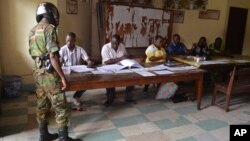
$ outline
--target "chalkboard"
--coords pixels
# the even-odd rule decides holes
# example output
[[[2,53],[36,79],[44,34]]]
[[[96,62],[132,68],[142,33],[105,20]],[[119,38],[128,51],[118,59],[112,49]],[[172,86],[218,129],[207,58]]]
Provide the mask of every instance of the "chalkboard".
[[[124,5],[120,5],[108,3],[105,7],[104,20],[104,35],[105,37],[104,42],[106,43],[110,41],[110,37],[114,34],[119,34],[121,37],[126,48],[136,47],[134,48],[142,47],[146,47],[151,44],[152,40],[156,35],[160,35],[169,40],[171,39],[172,25],[172,12],[161,9],[149,8],[139,7],[135,7]]]

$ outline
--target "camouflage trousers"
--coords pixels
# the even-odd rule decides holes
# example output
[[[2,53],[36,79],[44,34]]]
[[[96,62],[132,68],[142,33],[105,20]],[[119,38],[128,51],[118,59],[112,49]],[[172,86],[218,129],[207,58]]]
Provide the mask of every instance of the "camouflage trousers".
[[[48,73],[42,69],[35,69],[34,72],[33,70],[36,83],[36,87],[37,105],[37,120],[39,125],[46,123],[48,123],[48,115],[51,107],[53,107],[55,110],[56,115],[55,116],[56,122],[59,128],[63,128],[68,125],[68,121],[69,111],[67,107],[67,103],[65,95],[65,93],[61,91],[61,83],[59,77],[55,72],[53,73]]]

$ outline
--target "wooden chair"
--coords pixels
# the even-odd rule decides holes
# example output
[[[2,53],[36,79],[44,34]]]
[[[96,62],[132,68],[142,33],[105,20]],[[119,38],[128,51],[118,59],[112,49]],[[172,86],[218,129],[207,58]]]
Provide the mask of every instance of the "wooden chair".
[[[224,108],[227,113],[229,110],[229,106],[231,98],[231,94],[233,93],[237,93],[248,92],[250,91],[250,68],[238,68],[235,66],[231,72],[230,74],[230,78],[228,83],[215,83],[214,94],[213,92],[212,101],[212,105],[215,105],[216,100],[216,95],[217,97],[218,92],[220,92],[224,94],[226,94],[226,105],[223,107],[221,108]],[[216,104],[217,106],[221,107],[221,105]]]

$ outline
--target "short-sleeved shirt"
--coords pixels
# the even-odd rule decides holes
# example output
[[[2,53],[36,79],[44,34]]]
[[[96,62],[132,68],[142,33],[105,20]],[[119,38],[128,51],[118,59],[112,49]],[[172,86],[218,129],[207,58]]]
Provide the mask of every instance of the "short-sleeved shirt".
[[[199,57],[206,56],[208,55],[208,47],[206,46],[200,45],[196,45],[198,46],[195,46],[191,54],[195,56],[201,56]]]
[[[47,56],[47,54],[55,52],[59,50],[58,44],[58,40],[56,31],[56,27],[51,24],[49,24],[46,20],[42,20],[34,27],[33,27],[29,34],[29,50],[30,54],[34,59],[34,57],[38,57]]]
[[[173,42],[172,42],[168,45],[167,50],[169,55],[183,55],[187,54],[188,51],[187,50],[186,46],[182,43],[176,44]]]
[[[164,48],[159,48],[159,49],[153,44],[149,46],[148,46],[145,52],[146,56],[147,56],[146,61],[146,63],[153,62],[149,60],[150,58],[154,56],[155,57],[161,57],[165,58],[157,61],[155,62],[165,62],[166,60],[166,52]]]
[[[112,48],[111,43],[109,43],[105,44],[102,48],[101,54],[102,58],[102,63],[105,64],[104,62],[105,62],[111,59],[115,59],[121,57],[125,55],[127,55],[127,53],[123,44],[121,42],[119,45],[117,49],[117,51],[116,51]]]
[[[64,66],[68,66],[79,65],[81,64],[81,60],[87,61],[89,58],[89,57],[86,52],[82,47],[76,45],[75,47],[71,52],[67,45],[63,45],[65,46],[61,47],[60,51],[59,51],[62,62]]]
[[[218,53],[222,53],[224,51],[225,47],[224,46],[216,47],[215,47],[214,43],[209,45],[209,49],[213,52]]]

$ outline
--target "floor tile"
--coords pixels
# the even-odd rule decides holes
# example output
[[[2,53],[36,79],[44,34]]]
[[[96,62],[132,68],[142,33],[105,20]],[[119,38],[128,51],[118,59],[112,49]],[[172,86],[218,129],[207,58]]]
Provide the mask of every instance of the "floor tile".
[[[131,116],[120,118],[112,119],[112,121],[117,128],[122,127],[133,125],[138,124],[140,124],[145,123],[150,121],[144,116],[142,115],[134,115],[136,116]]]
[[[124,87],[118,88],[115,103],[109,107],[104,107],[102,103],[106,100],[105,89],[89,90],[81,97],[82,106],[86,108],[86,111],[78,112],[72,110],[69,125],[69,136],[76,138],[77,137],[87,140],[130,141],[195,141],[211,141],[225,141],[229,140],[229,124],[250,124],[250,103],[246,103],[235,106],[231,106],[232,110],[228,112],[214,106],[209,106],[199,111],[196,110],[196,103],[189,101],[178,103],[173,103],[169,100],[165,100],[155,101],[154,96],[155,90],[150,90],[150,96],[143,96],[142,93],[143,86],[136,86],[135,95],[138,104],[129,104],[124,102]],[[37,141],[39,136],[35,114],[36,110],[35,104],[36,102],[36,97],[34,93],[26,92],[21,94],[21,97],[10,99],[3,99],[1,103],[4,113],[0,117],[0,141]],[[48,117],[49,123],[49,131],[52,133],[57,132],[57,125],[55,121],[55,115],[53,107]],[[212,90],[209,94],[205,88],[204,96],[202,100],[203,105],[210,105]],[[69,101],[71,101],[74,92],[67,92],[66,96]]]
[[[117,110],[108,111],[105,113],[109,119],[119,118],[124,117],[136,115],[137,115],[142,113],[137,109],[132,107],[130,108],[116,109]]]
[[[140,111],[145,114],[154,112],[166,110],[167,108],[167,107],[160,103],[158,104],[147,105],[139,107],[138,106],[139,111]]]
[[[176,119],[181,115],[176,112],[172,110],[168,109],[169,110],[165,110],[151,113],[145,114],[146,117],[151,121],[156,121],[166,119],[172,120],[171,121]]]
[[[176,112],[182,115],[191,114],[192,113],[196,113],[198,111],[196,107],[197,106],[187,106],[185,107],[181,107],[174,109]]]
[[[136,136],[131,136],[126,138],[125,137],[126,141],[170,141],[168,135],[163,133],[162,131],[155,131],[157,132],[153,132],[149,133]]]
[[[211,135],[207,133],[203,133],[195,136],[196,140],[201,141],[220,141],[218,139]],[[226,140],[225,139],[225,141],[226,141]]]
[[[174,128],[169,129],[165,130],[164,131],[165,134],[169,135],[170,139],[173,140],[177,140],[182,139],[193,136],[198,135],[204,132],[204,130],[203,130],[197,126],[193,124],[187,124],[189,125],[185,125]]]
[[[185,138],[177,140],[178,141],[198,141],[193,137],[189,137]]]
[[[162,130],[160,129],[154,124],[150,122],[148,123],[147,123],[135,125],[128,126],[119,128],[118,129],[120,132],[125,138],[131,136],[146,134],[152,132],[158,131]]]
[[[86,123],[99,121],[103,120],[107,120],[108,119],[106,115],[102,112],[98,113],[96,113],[83,115],[71,116],[70,119],[72,122],[76,122],[78,124],[82,124]]]
[[[154,122],[159,128],[163,130],[173,128],[180,126],[186,125],[192,123],[183,117],[179,116],[175,121],[172,121],[168,119],[160,120],[161,121],[156,121]]]
[[[123,137],[120,132],[116,129],[110,129],[112,130],[108,130],[100,132],[87,134],[86,135],[82,137],[84,141],[113,141],[118,140],[123,138]]]
[[[229,140],[230,133],[229,135],[230,131],[229,130],[229,125],[228,127],[221,128],[216,130],[210,131],[209,134],[215,137],[221,141]]]
[[[225,122],[220,120],[214,119],[210,119],[202,121],[201,121],[195,124],[206,131],[210,131],[221,128],[226,127],[229,125]]]
[[[109,120],[101,120],[103,121],[98,121],[92,122],[81,124],[75,124],[74,121],[71,125],[72,130],[77,134],[79,133],[77,132],[82,133],[87,133],[98,132],[106,130],[113,129],[115,128],[114,124]]]

